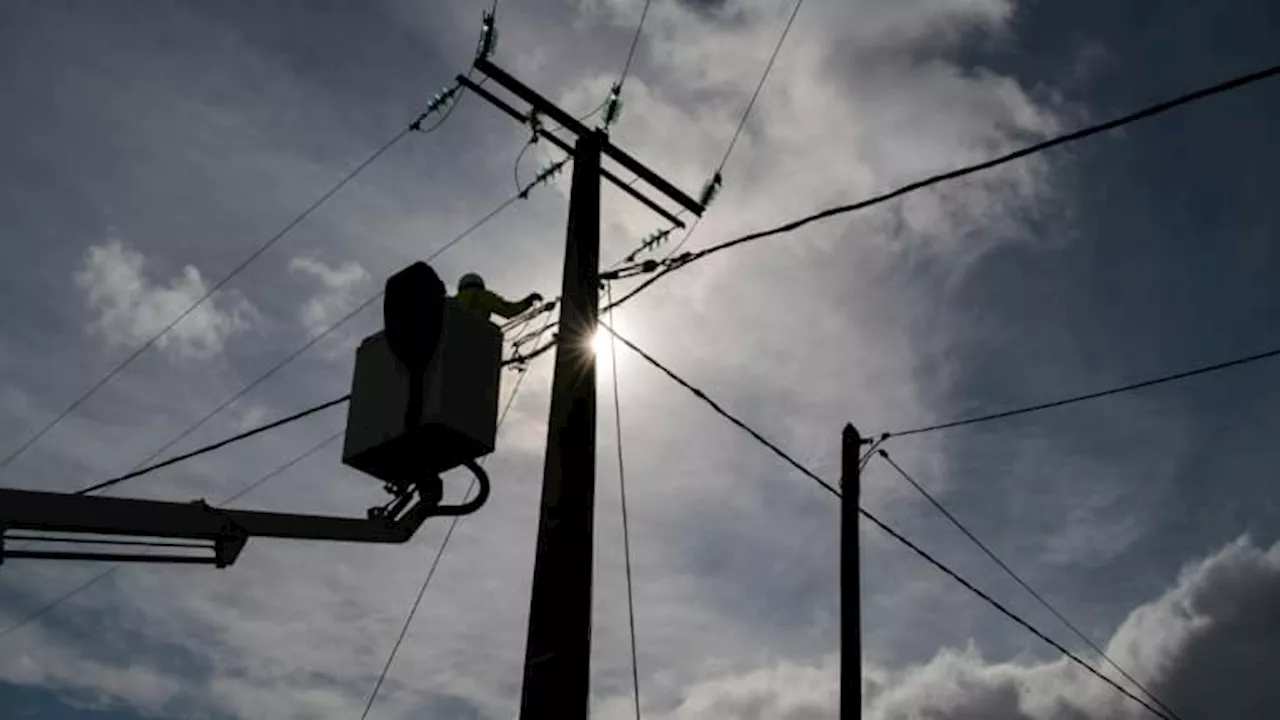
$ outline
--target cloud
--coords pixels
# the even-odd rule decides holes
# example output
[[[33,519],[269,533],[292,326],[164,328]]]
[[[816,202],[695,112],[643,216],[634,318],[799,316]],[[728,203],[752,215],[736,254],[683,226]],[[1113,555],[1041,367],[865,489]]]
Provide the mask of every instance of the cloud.
[[[1280,716],[1280,692],[1272,679],[1272,669],[1280,663],[1280,648],[1274,640],[1280,629],[1280,542],[1265,550],[1245,537],[1185,569],[1176,583],[1158,598],[1133,610],[1112,636],[1106,652],[1182,717],[1264,718]],[[1143,708],[1062,657],[1045,662],[987,662],[973,646],[963,649],[944,649],[926,663],[894,671],[864,665],[864,716],[871,720],[1071,720],[1154,717]],[[668,720],[812,720],[837,716],[839,659],[828,657],[806,665],[789,660],[692,683],[674,709],[648,716]],[[615,699],[601,704],[604,718],[625,718],[625,704]],[[1086,656],[1096,667],[1113,678],[1117,673]]]
[[[349,261],[334,267],[312,257],[295,257],[290,261],[289,271],[310,276],[319,282],[321,289],[303,304],[299,316],[301,322],[311,336],[319,335],[366,298],[371,278],[370,274],[359,262]]]
[[[110,346],[136,346],[148,340],[204,296],[209,290],[198,268],[190,265],[184,267],[181,274],[165,284],[151,281],[145,273],[146,258],[116,238],[105,244],[91,246],[85,253],[82,267],[74,276],[75,284],[84,292],[87,306],[98,315],[88,326],[90,331],[102,336]],[[245,299],[233,294],[223,294],[208,299],[157,340],[156,345],[176,358],[208,358],[221,353],[228,338],[236,332],[249,328],[258,317],[256,309]]]

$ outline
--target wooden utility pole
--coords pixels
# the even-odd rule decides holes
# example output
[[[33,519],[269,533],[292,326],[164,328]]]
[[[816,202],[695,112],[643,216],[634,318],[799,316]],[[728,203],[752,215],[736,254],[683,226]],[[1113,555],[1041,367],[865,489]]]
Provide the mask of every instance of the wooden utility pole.
[[[596,424],[596,393],[595,360],[591,342],[597,326],[599,253],[600,134],[594,132],[581,136],[576,144],[561,296],[561,312],[545,454],[541,509],[527,640],[521,718],[587,717],[591,616]]]
[[[842,431],[841,512],[840,552],[841,562],[841,659],[840,682],[840,720],[860,720],[862,714],[861,691],[860,594],[860,543],[859,538],[860,458],[863,439],[853,424],[847,424]]]
[[[572,154],[574,162],[555,361],[521,701],[520,720],[586,720],[589,698],[596,424],[595,357],[590,343],[598,325],[601,179],[608,181],[676,225],[683,227],[681,219],[600,165],[604,155],[697,216],[704,207],[611,143],[603,131],[590,129],[483,57],[476,60],[475,68],[530,106],[527,115],[463,75],[457,78],[462,86],[522,123],[530,123],[537,136]],[[536,115],[546,118],[577,138],[574,147],[529,119]]]

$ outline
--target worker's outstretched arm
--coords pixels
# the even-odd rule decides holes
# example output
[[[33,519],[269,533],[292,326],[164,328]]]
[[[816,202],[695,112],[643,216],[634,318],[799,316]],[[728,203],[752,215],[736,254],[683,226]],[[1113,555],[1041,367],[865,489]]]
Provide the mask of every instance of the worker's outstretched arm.
[[[541,295],[537,293],[532,293],[519,302],[511,302],[494,293],[488,292],[491,312],[505,319],[510,319],[525,312],[542,299]]]

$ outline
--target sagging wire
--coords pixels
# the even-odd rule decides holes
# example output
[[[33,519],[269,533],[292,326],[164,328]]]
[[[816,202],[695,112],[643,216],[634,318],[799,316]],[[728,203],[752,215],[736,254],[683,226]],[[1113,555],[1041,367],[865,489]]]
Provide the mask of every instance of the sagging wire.
[[[544,130],[541,122],[540,115],[536,110],[531,110],[527,118],[526,122],[531,132],[530,138],[521,149],[516,158],[513,168],[513,176],[516,187],[518,191],[522,186],[519,175],[519,169],[522,160],[527,151],[538,143],[541,134]]]
[[[640,690],[638,676],[638,658],[633,585],[632,560],[629,531],[629,520],[625,474],[620,396],[618,384],[617,345],[617,338],[610,332],[610,357],[612,369],[612,384],[614,400],[617,458],[618,464],[621,516],[623,535],[626,585],[627,591],[634,706],[636,720],[641,720]],[[606,296],[612,303],[611,283],[605,283]],[[609,325],[613,324],[613,311],[609,310]]]
[[[886,450],[881,449],[877,452],[868,451],[868,460],[874,455],[878,455],[905,481],[938,511],[949,523],[963,534],[982,552],[1092,650],[1099,657],[1145,694],[1152,702],[1174,720],[1182,720],[1181,716],[1128,671],[1111,658],[1106,651],[1089,637],[1062,612],[1025,580],[984,542],[979,538],[932,494],[893,459]],[[887,434],[881,440],[887,439]]]

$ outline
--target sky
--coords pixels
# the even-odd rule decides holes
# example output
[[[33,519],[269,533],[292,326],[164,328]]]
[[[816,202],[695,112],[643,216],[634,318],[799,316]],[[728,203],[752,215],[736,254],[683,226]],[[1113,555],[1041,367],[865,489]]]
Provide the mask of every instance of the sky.
[[[838,477],[840,429],[849,421],[869,435],[1054,399],[1271,349],[1280,315],[1280,220],[1274,202],[1280,86],[1273,80],[869,210],[719,254],[668,277],[616,313],[616,329],[829,480]],[[406,124],[471,61],[483,6],[446,2],[98,3],[71,0],[0,7],[0,249],[0,453],[16,447]],[[1272,673],[1280,592],[1278,367],[1264,363],[1021,418],[890,440],[887,451],[1071,620],[1184,719],[1280,714]],[[724,188],[685,247],[698,248],[1002,152],[1276,62],[1280,12],[1272,3],[1057,3],[1005,0],[807,0],[724,170]],[[647,719],[834,718],[838,702],[838,505],[824,492],[630,352],[616,352],[633,563],[640,695]],[[448,524],[434,519],[403,547],[253,540],[232,568],[125,566],[0,641],[0,705],[14,718],[358,718]],[[1,486],[69,491],[128,470],[374,292],[389,274],[435,251],[560,155],[538,144],[512,172],[528,131],[475,97],[464,97],[438,131],[407,136],[0,473]],[[509,720],[518,707],[552,363],[532,363],[487,466],[495,484],[489,504],[459,524],[369,717]],[[864,716],[877,720],[1140,718],[1144,712],[876,530],[862,527]],[[775,0],[653,0],[611,139],[691,194],[715,171],[792,6]],[[576,115],[597,107],[618,75],[643,4],[637,0],[510,0],[499,5],[496,62]],[[600,367],[591,714],[609,720],[633,716],[611,373]],[[474,270],[505,295],[558,294],[569,172],[431,261],[446,282]],[[941,518],[879,460],[865,472],[861,503],[1096,667],[1097,657]],[[173,448],[187,449],[348,392],[356,343],[380,328],[374,305]],[[108,495],[218,502],[343,428],[341,409],[108,490]],[[359,515],[383,498],[378,482],[342,466],[336,442],[236,501],[236,507]],[[11,560],[0,567],[0,629],[99,575],[102,565]],[[607,185],[602,194],[602,259],[612,264],[663,221]],[[445,485],[460,494],[467,475],[451,473]]]

